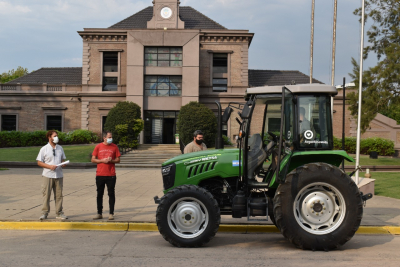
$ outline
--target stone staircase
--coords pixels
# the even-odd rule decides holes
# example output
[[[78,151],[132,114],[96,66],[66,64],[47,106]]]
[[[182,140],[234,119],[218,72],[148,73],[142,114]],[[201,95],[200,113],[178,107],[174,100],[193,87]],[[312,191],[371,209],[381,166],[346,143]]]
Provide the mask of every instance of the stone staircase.
[[[121,160],[119,164],[116,164],[116,167],[133,168],[160,168],[162,163],[167,160],[171,158],[176,156],[181,155],[179,144],[140,144],[138,148],[127,153],[121,156]]]

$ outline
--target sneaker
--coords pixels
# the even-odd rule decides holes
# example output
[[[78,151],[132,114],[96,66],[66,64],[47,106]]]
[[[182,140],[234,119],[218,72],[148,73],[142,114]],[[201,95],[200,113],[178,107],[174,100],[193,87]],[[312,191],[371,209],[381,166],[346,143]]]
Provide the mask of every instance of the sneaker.
[[[69,218],[62,213],[58,214],[56,217],[56,219],[59,219],[64,220]]]
[[[92,218],[95,220],[98,219],[102,219],[102,217],[103,219],[102,214],[98,214]]]
[[[39,219],[40,220],[42,221],[43,220],[47,219],[47,214],[42,214]]]
[[[108,220],[114,220],[114,218],[113,214],[109,214]]]

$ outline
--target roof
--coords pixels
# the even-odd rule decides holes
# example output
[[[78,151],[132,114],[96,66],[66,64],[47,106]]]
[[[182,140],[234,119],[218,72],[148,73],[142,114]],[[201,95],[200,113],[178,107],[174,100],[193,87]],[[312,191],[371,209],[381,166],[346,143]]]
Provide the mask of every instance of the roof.
[[[293,93],[326,93],[331,95],[335,95],[337,94],[337,90],[334,86],[322,84],[298,84],[294,85],[285,85],[285,87],[291,91]],[[284,86],[280,85],[282,86],[268,86],[248,88],[246,91],[246,97],[247,95],[258,94],[281,94],[282,92],[282,87]]]
[[[14,84],[18,83],[25,84],[34,84],[36,83],[41,84],[45,83],[50,84],[61,84],[63,83],[73,85],[82,85],[82,67],[61,67],[59,68],[42,68],[25,75],[9,82],[6,84]]]
[[[226,28],[193,8],[188,6],[180,6],[179,9],[179,16],[182,21],[185,22],[185,29],[207,29],[226,30]],[[115,24],[109,27],[109,29],[147,29],[147,22],[151,20],[153,16],[153,8],[154,7],[150,6]]]
[[[249,87],[268,86],[273,86],[278,85],[282,86],[285,85],[289,85],[293,83],[298,84],[305,84],[310,82],[310,76],[306,75],[299,71],[293,70],[284,71],[282,70],[262,70],[248,69],[249,83]],[[313,83],[323,84],[323,83],[313,78]]]

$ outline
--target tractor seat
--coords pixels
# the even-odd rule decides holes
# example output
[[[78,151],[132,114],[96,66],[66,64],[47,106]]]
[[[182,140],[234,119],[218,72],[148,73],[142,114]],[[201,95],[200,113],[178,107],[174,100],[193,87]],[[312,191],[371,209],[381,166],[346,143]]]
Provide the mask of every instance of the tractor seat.
[[[253,134],[249,140],[248,142],[250,148],[248,154],[248,178],[251,179],[255,180],[255,172],[261,167],[267,156],[266,152],[263,148],[263,142],[260,134]]]

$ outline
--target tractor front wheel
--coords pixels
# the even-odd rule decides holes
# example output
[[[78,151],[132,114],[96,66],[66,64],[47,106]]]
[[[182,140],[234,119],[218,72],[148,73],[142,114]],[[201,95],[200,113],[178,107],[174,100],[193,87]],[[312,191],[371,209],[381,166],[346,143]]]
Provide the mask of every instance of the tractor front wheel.
[[[334,166],[324,163],[313,163],[304,165],[294,170],[286,177],[286,181],[278,187],[274,199],[274,213],[277,225],[284,236],[298,248],[316,250],[330,250],[335,249],[346,243],[356,232],[361,222],[363,211],[361,196],[358,188],[348,175],[338,168]]]
[[[206,190],[200,187],[192,185],[184,185],[171,190],[161,198],[156,214],[156,220],[159,231],[165,240],[178,247],[198,247],[208,243],[218,230],[220,222],[220,210],[218,204],[211,194]]]

